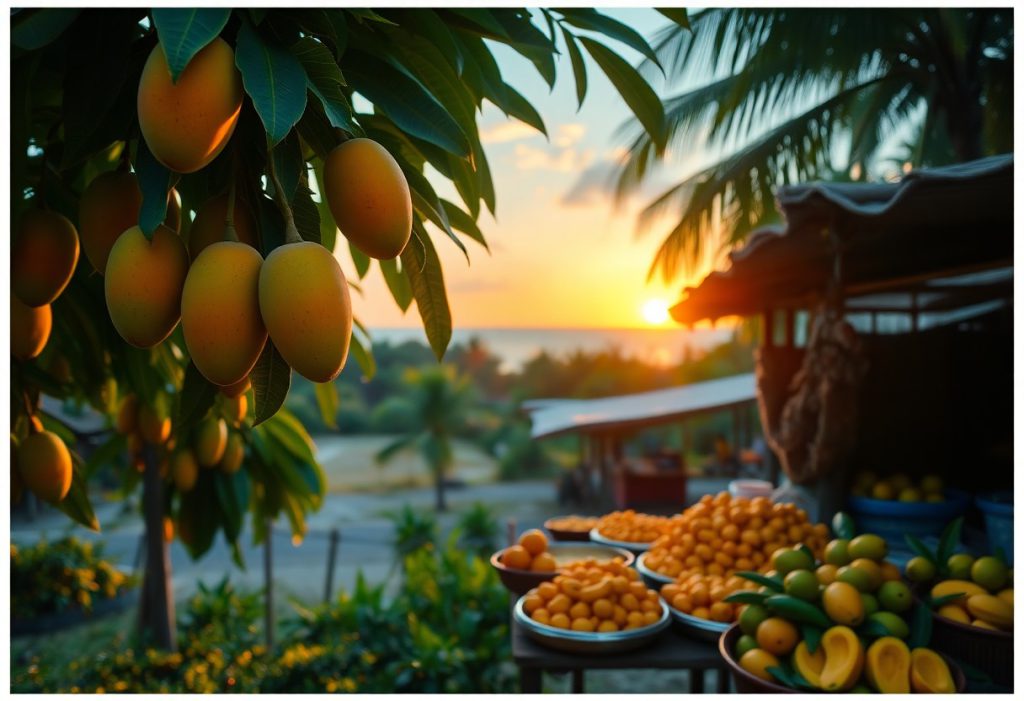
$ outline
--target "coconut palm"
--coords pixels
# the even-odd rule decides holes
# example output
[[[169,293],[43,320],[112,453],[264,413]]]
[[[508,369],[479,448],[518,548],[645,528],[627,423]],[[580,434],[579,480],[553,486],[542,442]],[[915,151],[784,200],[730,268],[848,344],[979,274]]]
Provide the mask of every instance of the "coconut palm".
[[[623,127],[630,148],[615,178],[619,197],[639,186],[668,151],[692,153],[698,144],[707,148],[711,160],[652,200],[640,214],[641,232],[668,213],[679,213],[650,266],[652,276],[659,268],[666,281],[689,270],[705,255],[708,242],[735,243],[774,215],[773,189],[786,183],[824,177],[879,179],[895,163],[919,166],[964,161],[1012,149],[1013,17],[1011,9],[847,9],[711,8],[690,14],[691,31],[674,24],[657,33],[653,46],[674,84],[700,85],[665,99],[665,151],[633,121]]]
[[[409,407],[413,423],[412,430],[382,449],[376,457],[378,463],[385,464],[400,452],[410,449],[417,450],[429,467],[435,483],[437,511],[446,511],[444,486],[445,478],[454,461],[452,439],[467,427],[468,415],[473,399],[472,387],[467,378],[457,375],[452,366],[428,366],[421,369],[410,369],[402,379],[408,394]]]

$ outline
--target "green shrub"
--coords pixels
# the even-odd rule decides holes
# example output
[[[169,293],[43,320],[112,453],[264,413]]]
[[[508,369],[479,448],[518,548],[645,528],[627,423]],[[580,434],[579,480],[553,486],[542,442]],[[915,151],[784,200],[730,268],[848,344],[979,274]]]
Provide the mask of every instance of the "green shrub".
[[[27,618],[77,609],[90,613],[97,602],[115,598],[138,583],[136,579],[118,569],[111,563],[102,559],[102,546],[68,537],[51,543],[43,541],[28,547],[10,546],[11,558],[11,617]]]

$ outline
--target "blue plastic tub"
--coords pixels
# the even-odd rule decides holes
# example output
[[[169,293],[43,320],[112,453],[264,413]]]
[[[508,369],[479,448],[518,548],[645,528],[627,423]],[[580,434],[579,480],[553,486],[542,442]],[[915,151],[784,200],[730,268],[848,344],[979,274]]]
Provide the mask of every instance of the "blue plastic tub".
[[[854,518],[858,533],[874,533],[886,538],[892,547],[900,547],[904,542],[904,534],[910,534],[926,541],[939,537],[947,524],[956,518],[965,514],[971,503],[971,497],[965,492],[953,489],[945,489],[944,494],[946,501],[937,503],[927,502],[903,502],[862,497],[851,497],[849,501],[849,512]]]
[[[992,553],[1001,548],[1008,563],[1012,566],[1014,557],[1013,542],[1013,494],[1009,492],[998,492],[981,496],[977,496],[975,502],[984,515],[988,540]]]

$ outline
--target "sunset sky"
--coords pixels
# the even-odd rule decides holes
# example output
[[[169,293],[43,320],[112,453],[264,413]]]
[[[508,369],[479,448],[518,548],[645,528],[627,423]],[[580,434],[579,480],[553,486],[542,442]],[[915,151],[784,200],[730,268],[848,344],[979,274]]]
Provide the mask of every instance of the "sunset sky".
[[[666,175],[616,211],[610,196],[599,187],[574,188],[585,170],[612,161],[623,145],[614,133],[631,114],[599,68],[586,56],[589,88],[584,105],[578,112],[570,61],[564,54],[558,58],[558,81],[551,92],[530,63],[506,47],[492,44],[504,78],[534,105],[544,119],[551,140],[486,103],[479,125],[497,191],[496,220],[484,211],[479,222],[492,249],[490,254],[469,239],[470,265],[456,246],[441,235],[433,237],[443,263],[455,327],[648,327],[672,324],[660,310],[678,298],[682,280],[667,288],[657,279],[647,283],[647,271],[666,228],[662,227],[639,239],[635,235],[636,211],[668,181]],[[414,307],[404,317],[392,300],[376,267],[362,283],[363,294],[352,297],[357,317],[371,327],[404,327],[421,325]],[[603,10],[633,27],[648,39],[668,21],[652,9]],[[453,187],[440,176],[431,178],[440,195],[459,202]],[[679,163],[667,173],[685,174],[694,155],[677,153]],[[346,250],[339,246],[338,255],[348,276],[356,275]],[[640,55],[615,42],[613,48],[635,65]],[[663,85],[656,83],[654,88],[663,94]]]

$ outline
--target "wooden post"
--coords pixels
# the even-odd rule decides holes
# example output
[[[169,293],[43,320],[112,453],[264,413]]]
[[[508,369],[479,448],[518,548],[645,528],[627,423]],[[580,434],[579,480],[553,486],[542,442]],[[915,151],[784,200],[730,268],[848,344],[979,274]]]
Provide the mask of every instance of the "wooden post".
[[[330,531],[329,538],[327,568],[324,599],[325,603],[329,603],[332,595],[336,556],[340,538],[340,534],[338,528],[334,528]]]
[[[517,522],[515,518],[508,518],[506,525],[506,535],[507,545],[511,546],[515,544],[517,539]]]
[[[264,567],[265,589],[265,628],[266,644],[268,651],[274,648],[274,637],[273,582],[272,547],[273,523],[267,518],[266,525],[266,536],[264,544]]]
[[[163,513],[163,484],[154,447],[146,444],[143,449],[144,470],[143,483],[143,506],[145,530],[145,568],[139,619],[140,631],[149,643],[162,650],[175,651],[177,647],[176,642],[175,617],[168,543],[164,540]]]

